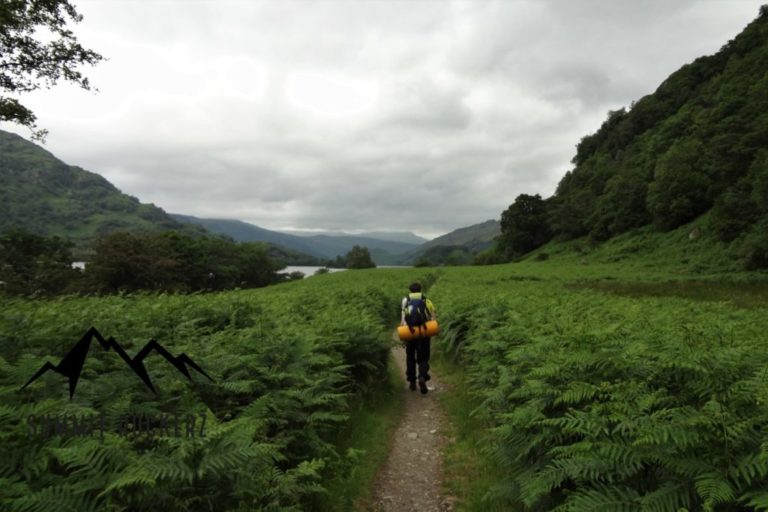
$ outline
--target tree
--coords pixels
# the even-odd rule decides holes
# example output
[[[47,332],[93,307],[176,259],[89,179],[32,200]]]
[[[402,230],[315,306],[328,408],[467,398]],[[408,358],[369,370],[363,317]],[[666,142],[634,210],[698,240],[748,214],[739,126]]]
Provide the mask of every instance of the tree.
[[[509,208],[501,214],[501,233],[497,242],[502,252],[510,258],[527,253],[549,241],[551,237],[551,233],[547,218],[547,209],[544,201],[539,194],[533,196],[526,194],[520,194]]]
[[[13,295],[45,296],[61,293],[71,288],[81,277],[79,270],[73,268],[72,243],[57,237],[47,238],[21,230],[11,230],[0,237],[0,287],[0,291]]]
[[[598,198],[596,207],[588,223],[590,227],[590,236],[595,240],[602,241],[636,227],[643,226],[651,220],[646,207],[646,200],[648,185],[640,174],[630,172],[617,174],[607,182],[604,194]]]
[[[649,186],[647,198],[648,209],[652,216],[654,224],[661,230],[670,230],[690,221],[710,208],[712,204],[707,198],[707,193],[712,181],[706,168],[705,149],[701,142],[689,139],[683,139],[674,143],[667,152],[658,159],[655,171],[655,179]]]
[[[101,55],[82,46],[67,26],[68,22],[78,23],[83,19],[69,0],[0,0],[0,94],[0,121],[14,122],[30,128],[35,139],[42,140],[47,132],[43,130],[37,130],[35,113],[15,99],[4,94],[16,95],[54,86],[60,80],[71,82],[86,90],[92,90],[89,81],[80,70],[81,65],[94,65],[104,59]]]
[[[347,268],[352,269],[374,268],[376,266],[371,257],[368,248],[355,245],[346,255]]]

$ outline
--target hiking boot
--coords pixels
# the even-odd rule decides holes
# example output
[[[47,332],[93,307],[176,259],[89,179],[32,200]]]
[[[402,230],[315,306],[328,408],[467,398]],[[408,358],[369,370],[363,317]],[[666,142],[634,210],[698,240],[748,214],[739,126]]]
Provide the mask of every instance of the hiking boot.
[[[416,382],[412,380],[410,381],[409,382],[409,389],[413,391],[416,390]]]
[[[420,377],[419,380],[419,387],[422,394],[427,394],[428,392],[428,388],[426,384],[426,380],[424,377]]]

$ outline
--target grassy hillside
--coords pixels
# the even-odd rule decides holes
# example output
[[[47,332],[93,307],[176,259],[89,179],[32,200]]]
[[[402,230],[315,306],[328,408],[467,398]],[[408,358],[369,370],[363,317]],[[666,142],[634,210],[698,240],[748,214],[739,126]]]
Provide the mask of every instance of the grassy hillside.
[[[49,236],[57,235],[81,243],[91,240],[116,230],[134,230],[148,232],[175,230],[189,234],[202,233],[201,229],[176,221],[161,209],[151,204],[142,204],[136,198],[123,194],[103,177],[76,167],[65,164],[43,149],[14,134],[0,131],[0,233],[16,227],[39,234]]]

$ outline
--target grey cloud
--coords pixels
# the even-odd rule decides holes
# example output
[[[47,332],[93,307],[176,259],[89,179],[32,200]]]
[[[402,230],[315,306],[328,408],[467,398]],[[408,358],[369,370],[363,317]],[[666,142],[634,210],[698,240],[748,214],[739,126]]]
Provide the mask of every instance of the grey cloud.
[[[95,96],[62,87],[30,96],[30,103],[50,132],[48,149],[66,161],[105,175],[123,191],[175,213],[243,219],[265,227],[350,230],[401,229],[436,234],[498,216],[521,193],[552,194],[581,137],[597,129],[607,113],[653,91],[668,74],[699,55],[716,50],[755,17],[762,0],[723,1],[561,1],[403,2],[399,1],[157,2],[149,5],[128,1],[82,1],[83,22],[75,28],[85,43],[112,59],[89,74],[102,92]],[[287,85],[302,72],[361,85],[363,107],[349,114],[323,113],[348,99],[330,89],[326,96],[314,97],[310,88],[303,102],[328,102],[315,110],[293,100]]]

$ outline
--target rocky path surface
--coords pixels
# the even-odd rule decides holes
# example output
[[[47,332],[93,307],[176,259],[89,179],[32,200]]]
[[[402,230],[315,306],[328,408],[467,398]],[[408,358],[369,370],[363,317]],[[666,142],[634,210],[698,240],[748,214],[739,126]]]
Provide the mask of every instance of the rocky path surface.
[[[432,379],[428,383],[429,393],[421,394],[419,390],[414,391],[408,390],[405,378],[405,349],[398,347],[393,349],[394,357],[403,377],[405,408],[404,416],[394,435],[390,455],[376,482],[373,503],[375,512],[446,512],[452,510],[452,499],[444,495],[442,485],[442,471],[441,450],[446,438],[446,421],[438,399],[439,394],[444,390],[437,375],[432,374]]]

